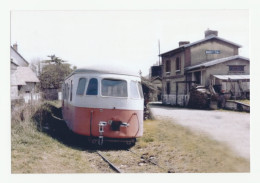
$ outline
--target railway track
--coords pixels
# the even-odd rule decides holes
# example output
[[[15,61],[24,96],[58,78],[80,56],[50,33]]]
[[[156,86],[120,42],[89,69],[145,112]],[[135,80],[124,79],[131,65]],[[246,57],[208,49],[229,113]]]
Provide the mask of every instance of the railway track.
[[[109,166],[114,172],[119,173],[148,173],[146,172],[153,173],[164,173],[168,172],[167,169],[166,169],[162,167],[156,162],[156,158],[154,156],[150,156],[147,154],[141,154],[143,155],[138,154],[131,150],[110,150],[108,151],[97,151],[97,153]]]

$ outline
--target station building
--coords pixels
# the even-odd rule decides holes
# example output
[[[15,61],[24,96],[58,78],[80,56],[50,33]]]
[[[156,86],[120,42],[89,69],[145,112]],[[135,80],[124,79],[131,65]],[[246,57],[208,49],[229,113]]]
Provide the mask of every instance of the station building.
[[[190,88],[194,85],[198,85],[207,88],[213,87],[216,93],[231,93],[233,97],[239,98],[243,95],[249,96],[250,88],[250,76],[249,78],[250,71],[249,69],[250,63],[249,59],[239,55],[239,49],[241,45],[225,39],[218,37],[218,31],[206,30],[204,38],[196,42],[180,41],[179,43],[179,47],[164,53],[160,54],[162,61],[162,103],[167,104],[185,106],[188,104]]]

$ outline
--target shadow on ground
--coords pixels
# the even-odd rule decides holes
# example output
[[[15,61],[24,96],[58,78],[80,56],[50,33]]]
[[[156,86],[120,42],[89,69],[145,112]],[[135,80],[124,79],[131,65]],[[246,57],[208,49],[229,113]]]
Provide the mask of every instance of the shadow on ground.
[[[32,118],[36,125],[38,130],[44,133],[63,144],[67,146],[75,149],[84,151],[88,150],[88,151],[92,152],[96,150],[123,150],[130,149],[128,148],[130,147],[123,143],[116,143],[106,142],[101,146],[94,144],[90,143],[88,137],[76,134],[71,131],[67,126],[65,122],[62,118],[62,111],[61,107],[58,108],[48,103],[45,103],[39,108],[33,116]]]

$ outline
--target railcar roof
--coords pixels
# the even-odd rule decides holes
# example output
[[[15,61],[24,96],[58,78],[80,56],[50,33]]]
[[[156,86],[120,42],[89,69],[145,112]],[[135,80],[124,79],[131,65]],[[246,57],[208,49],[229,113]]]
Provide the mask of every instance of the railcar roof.
[[[114,74],[130,76],[140,77],[139,75],[131,71],[122,69],[122,68],[105,69],[103,68],[92,68],[88,67],[90,68],[81,68],[77,69],[70,74],[67,78],[71,76],[71,75],[83,73],[94,74]]]

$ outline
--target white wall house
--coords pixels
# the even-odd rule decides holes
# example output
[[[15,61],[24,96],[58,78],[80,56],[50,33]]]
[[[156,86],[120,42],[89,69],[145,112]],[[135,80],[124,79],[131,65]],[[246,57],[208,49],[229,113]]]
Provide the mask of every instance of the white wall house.
[[[29,63],[18,53],[17,48],[17,44],[14,45],[10,47],[10,54],[11,74],[11,100],[22,99],[27,103],[31,100],[38,100],[40,97],[40,95],[36,93],[35,88],[37,82],[38,84],[39,80],[36,75],[29,66]]]

